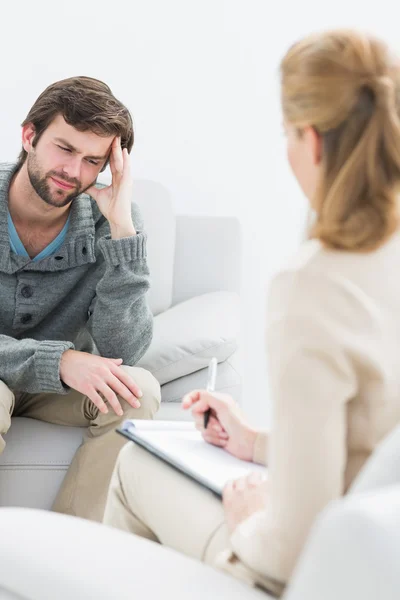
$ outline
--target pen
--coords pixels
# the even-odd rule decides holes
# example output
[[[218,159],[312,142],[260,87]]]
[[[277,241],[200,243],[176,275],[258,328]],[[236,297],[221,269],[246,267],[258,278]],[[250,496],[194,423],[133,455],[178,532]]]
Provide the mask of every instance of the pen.
[[[209,363],[207,384],[206,388],[207,392],[211,393],[215,391],[215,387],[217,371],[217,360],[214,356]],[[208,425],[209,419],[211,415],[211,409],[207,409],[204,414],[204,428],[206,429]]]

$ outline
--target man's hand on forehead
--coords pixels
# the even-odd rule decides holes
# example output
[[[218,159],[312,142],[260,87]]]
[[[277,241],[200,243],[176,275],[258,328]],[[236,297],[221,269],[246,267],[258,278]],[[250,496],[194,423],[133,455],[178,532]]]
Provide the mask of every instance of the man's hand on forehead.
[[[112,180],[111,185],[102,189],[98,189],[94,186],[88,189],[87,193],[93,197],[102,213],[110,223],[111,232],[113,239],[118,239],[124,237],[129,237],[136,234],[131,214],[132,192],[133,185],[130,168],[130,158],[127,148],[121,149],[121,138],[117,135],[113,140],[110,148],[109,163],[112,176]]]

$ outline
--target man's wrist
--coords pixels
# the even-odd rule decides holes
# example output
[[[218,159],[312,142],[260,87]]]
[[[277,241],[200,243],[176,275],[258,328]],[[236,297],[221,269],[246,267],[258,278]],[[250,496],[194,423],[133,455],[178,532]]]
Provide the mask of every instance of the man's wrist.
[[[111,238],[116,240],[119,239],[135,236],[137,233],[132,222],[125,225],[118,225],[110,223]]]
[[[59,370],[60,378],[63,382],[65,363],[68,362],[68,359],[71,355],[72,354],[76,352],[75,350],[71,349],[66,349],[62,354],[60,360]]]

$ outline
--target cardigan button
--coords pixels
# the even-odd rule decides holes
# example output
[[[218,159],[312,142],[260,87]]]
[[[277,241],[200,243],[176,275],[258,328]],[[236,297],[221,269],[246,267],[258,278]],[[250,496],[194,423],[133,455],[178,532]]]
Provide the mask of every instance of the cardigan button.
[[[33,290],[31,286],[27,285],[23,287],[22,286],[21,293],[24,298],[30,298],[33,294]]]
[[[21,317],[21,321],[24,325],[25,324],[29,323],[32,319],[32,315],[30,314],[26,314]]]

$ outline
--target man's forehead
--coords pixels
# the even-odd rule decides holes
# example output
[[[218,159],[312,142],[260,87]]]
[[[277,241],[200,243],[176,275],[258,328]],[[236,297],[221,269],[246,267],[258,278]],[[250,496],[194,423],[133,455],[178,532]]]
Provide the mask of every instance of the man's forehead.
[[[114,136],[103,137],[89,130],[85,131],[80,131],[67,123],[62,115],[57,115],[47,128],[48,133],[53,138],[61,139],[67,142],[77,150],[86,155],[106,155],[110,149]]]

